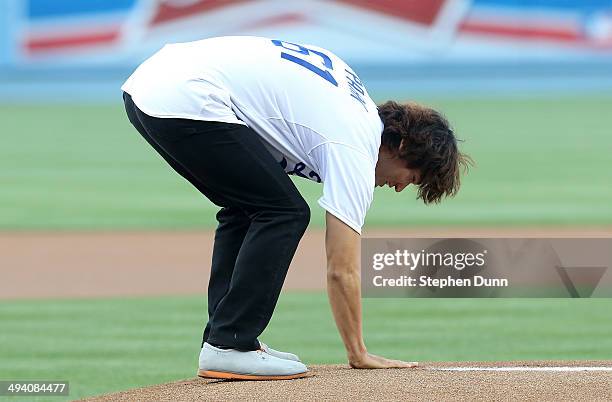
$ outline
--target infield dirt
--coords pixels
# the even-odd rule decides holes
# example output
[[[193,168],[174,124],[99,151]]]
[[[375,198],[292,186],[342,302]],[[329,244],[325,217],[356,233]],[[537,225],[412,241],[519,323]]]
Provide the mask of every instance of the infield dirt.
[[[62,298],[204,294],[208,280],[214,235],[214,231],[152,232],[125,231],[121,232],[52,232],[0,232],[0,264],[3,268],[3,279],[0,283],[0,299],[41,298]],[[363,234],[367,237],[516,237],[612,237],[612,227],[585,228],[428,228],[369,230]],[[293,260],[283,290],[325,290],[326,266],[324,239],[324,231],[313,229],[306,233]]]
[[[333,401],[399,400],[407,401],[478,400],[535,400],[539,401],[586,400],[592,401],[612,399],[612,371],[446,371],[435,370],[444,367],[500,367],[507,366],[550,367],[582,366],[612,367],[612,361],[545,361],[547,362],[426,363],[415,369],[357,370],[341,365],[311,366],[312,377],[295,380],[275,381],[230,381],[195,378],[94,397],[85,401],[126,401],[165,400],[194,401],[198,400]]]

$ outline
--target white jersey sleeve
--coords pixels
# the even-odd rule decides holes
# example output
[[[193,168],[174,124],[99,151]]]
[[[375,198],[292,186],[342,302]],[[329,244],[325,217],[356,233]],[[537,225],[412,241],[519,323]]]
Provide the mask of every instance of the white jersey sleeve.
[[[366,214],[372,202],[375,183],[374,170],[371,159],[359,152],[343,144],[331,143],[325,143],[311,150],[311,156],[318,165],[319,173],[323,183],[323,195],[318,201],[320,206],[360,234],[364,223]]]

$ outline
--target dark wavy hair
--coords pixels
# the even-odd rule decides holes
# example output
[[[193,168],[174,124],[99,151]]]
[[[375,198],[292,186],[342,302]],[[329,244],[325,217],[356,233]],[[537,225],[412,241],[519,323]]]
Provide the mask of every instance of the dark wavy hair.
[[[408,168],[419,169],[421,173],[421,181],[419,185],[417,198],[421,198],[425,204],[440,202],[445,196],[453,196],[459,191],[461,171],[466,171],[473,163],[472,159],[458,150],[457,140],[446,118],[440,113],[430,108],[411,102],[404,104],[389,101],[378,107],[378,112],[384,125],[382,136],[382,144],[392,151],[398,152],[400,158],[405,160]]]

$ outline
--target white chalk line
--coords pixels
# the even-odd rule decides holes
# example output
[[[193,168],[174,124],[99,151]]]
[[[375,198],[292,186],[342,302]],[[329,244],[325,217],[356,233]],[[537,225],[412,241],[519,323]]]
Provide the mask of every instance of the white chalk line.
[[[442,371],[486,371],[509,372],[570,372],[593,371],[600,371],[605,372],[612,371],[612,367],[574,367],[570,366],[558,367],[531,367],[509,366],[507,367],[450,367],[426,368],[427,370]]]

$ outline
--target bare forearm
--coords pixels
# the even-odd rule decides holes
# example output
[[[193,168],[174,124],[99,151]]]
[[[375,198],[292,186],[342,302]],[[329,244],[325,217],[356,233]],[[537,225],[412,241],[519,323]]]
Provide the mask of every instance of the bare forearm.
[[[403,367],[414,367],[415,363],[408,363],[396,360],[392,360],[377,356],[368,353],[363,340],[362,329],[361,286],[359,263],[359,235],[333,215],[326,212],[326,225],[327,280],[328,294],[335,321],[347,352],[349,363],[353,368],[380,368]]]
[[[333,265],[328,268],[327,283],[328,295],[336,324],[345,346],[349,360],[352,360],[362,355],[367,351],[363,340],[362,330],[361,287],[359,269],[346,269],[346,267],[334,267]]]

